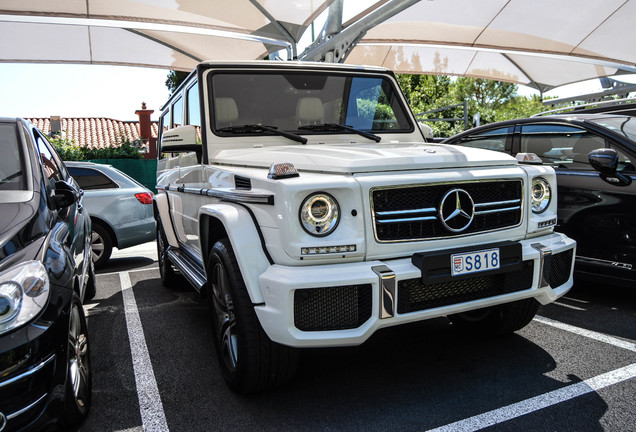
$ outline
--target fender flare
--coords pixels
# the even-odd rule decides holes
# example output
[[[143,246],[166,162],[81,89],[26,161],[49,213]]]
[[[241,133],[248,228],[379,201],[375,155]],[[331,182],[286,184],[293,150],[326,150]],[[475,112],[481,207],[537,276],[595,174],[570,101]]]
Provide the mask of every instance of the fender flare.
[[[199,236],[203,261],[207,263],[209,251],[215,241],[223,236],[227,236],[235,252],[236,259],[250,298],[253,304],[263,304],[264,300],[259,281],[259,276],[264,273],[271,264],[266,252],[255,220],[248,209],[239,204],[225,202],[202,206],[199,211]],[[205,230],[213,223],[205,218],[211,218],[221,223],[225,231],[219,235],[215,233],[210,233]],[[210,237],[213,241],[207,241]]]
[[[169,245],[176,248],[178,247],[177,237],[176,236],[171,221],[169,207],[168,197],[166,193],[156,193],[153,198],[155,205],[156,213],[155,218],[161,221],[161,227],[166,235],[166,239]]]

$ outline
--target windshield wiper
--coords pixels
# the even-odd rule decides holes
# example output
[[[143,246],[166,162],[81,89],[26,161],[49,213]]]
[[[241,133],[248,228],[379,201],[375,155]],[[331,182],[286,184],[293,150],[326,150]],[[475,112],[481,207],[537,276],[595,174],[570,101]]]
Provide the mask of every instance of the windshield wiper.
[[[275,134],[303,144],[307,144],[307,139],[299,135],[281,130],[277,129],[276,127],[264,125],[242,125],[240,126],[232,126],[218,129],[219,132],[236,134],[259,133],[266,132],[270,132]]]
[[[22,175],[22,171],[17,171],[17,172],[6,177],[2,179],[0,179],[0,183],[5,183],[11,181],[16,178],[17,178]]]
[[[334,123],[324,123],[326,124],[308,125],[301,126],[297,129],[302,130],[307,130],[319,132],[339,131],[344,130],[355,133],[359,135],[372,140],[376,142],[380,142],[381,137],[372,133],[353,128],[353,127],[346,125]]]

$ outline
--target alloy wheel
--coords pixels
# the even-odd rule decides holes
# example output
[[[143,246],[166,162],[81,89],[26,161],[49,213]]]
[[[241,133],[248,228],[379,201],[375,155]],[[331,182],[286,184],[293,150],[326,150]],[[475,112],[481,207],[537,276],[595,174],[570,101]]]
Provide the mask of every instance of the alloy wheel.
[[[104,252],[105,247],[104,243],[104,239],[96,232],[92,230],[91,235],[92,259],[94,263],[99,260],[102,256]]]
[[[69,338],[68,336],[69,349],[68,368],[73,394],[78,407],[85,407],[90,396],[90,384],[87,329],[81,317],[78,304],[73,304],[71,310],[70,315]]]
[[[236,321],[232,298],[230,292],[229,281],[224,266],[219,263],[215,263],[212,273],[212,293],[213,315],[215,328],[214,329],[223,360],[228,371],[233,372],[236,370],[238,362],[238,341]]]

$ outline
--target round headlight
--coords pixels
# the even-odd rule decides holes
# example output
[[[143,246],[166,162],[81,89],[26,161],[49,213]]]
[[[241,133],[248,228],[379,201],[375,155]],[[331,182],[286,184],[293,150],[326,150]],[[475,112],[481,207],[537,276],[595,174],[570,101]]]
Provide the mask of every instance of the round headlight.
[[[537,214],[544,212],[548,207],[550,202],[551,196],[551,191],[550,184],[543,178],[539,177],[534,179],[533,180],[531,193],[532,203],[532,211]]]
[[[12,281],[8,281],[0,284],[0,324],[10,321],[18,315],[22,301],[22,291],[19,284]]]
[[[337,202],[331,195],[324,193],[317,193],[309,196],[304,200],[301,206],[299,215],[301,224],[306,232],[314,236],[325,236],[331,233],[336,227],[339,221],[339,207]]]

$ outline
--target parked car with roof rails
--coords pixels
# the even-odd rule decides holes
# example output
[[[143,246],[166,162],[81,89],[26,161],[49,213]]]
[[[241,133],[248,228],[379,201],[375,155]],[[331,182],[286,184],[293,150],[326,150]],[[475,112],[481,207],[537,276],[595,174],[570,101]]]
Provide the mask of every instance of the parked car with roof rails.
[[[0,428],[3,432],[57,427],[62,431],[76,426],[86,417],[91,405],[91,368],[87,324],[82,303],[95,295],[95,282],[90,243],[91,222],[83,206],[82,192],[44,135],[26,120],[13,118],[0,118],[0,266]]]
[[[69,171],[78,183],[84,192],[84,204],[90,215],[92,222],[92,250],[94,264],[99,268],[106,264],[111,255],[113,247],[122,249],[155,240],[155,223],[152,207],[153,193],[126,174],[110,165],[87,162],[66,162]]]
[[[621,285],[634,287],[636,280],[636,152],[636,117],[601,113],[589,114],[576,112],[557,115],[538,116],[489,124],[460,133],[444,141],[446,143],[495,150],[509,154],[535,153],[544,165],[553,167],[557,175],[558,205],[558,223],[555,229],[566,234],[577,241],[576,274],[587,279],[599,279]]]

